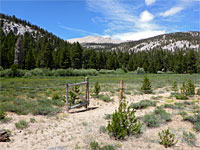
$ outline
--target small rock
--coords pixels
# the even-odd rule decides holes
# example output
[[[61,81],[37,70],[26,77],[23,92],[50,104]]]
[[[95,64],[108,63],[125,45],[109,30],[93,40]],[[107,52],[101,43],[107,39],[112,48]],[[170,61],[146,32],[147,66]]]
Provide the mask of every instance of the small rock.
[[[8,142],[11,140],[9,138],[10,134],[7,130],[3,129],[1,129],[0,132],[0,142]]]

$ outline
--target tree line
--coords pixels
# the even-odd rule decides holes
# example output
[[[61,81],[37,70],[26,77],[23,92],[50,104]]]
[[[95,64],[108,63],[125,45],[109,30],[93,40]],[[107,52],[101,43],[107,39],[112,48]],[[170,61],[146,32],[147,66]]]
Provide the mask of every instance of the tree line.
[[[69,68],[78,69],[82,68],[87,69],[93,68],[98,70],[103,69],[116,69],[121,68],[126,71],[134,71],[139,67],[150,73],[156,73],[159,71],[163,71],[165,72],[170,71],[178,73],[195,73],[200,72],[200,50],[186,49],[188,50],[178,49],[174,51],[159,49],[154,49],[146,51],[129,51],[93,49],[87,49],[82,47],[79,43],[75,43],[71,44],[48,32],[43,30],[36,26],[32,25],[36,29],[40,29],[40,31],[44,31],[35,37],[30,33],[27,32],[23,35],[16,35],[11,31],[7,34],[4,33],[2,26],[0,28],[0,64],[4,69],[9,68],[13,65],[15,58],[15,52],[17,40],[20,38],[21,39],[18,46],[20,49],[20,57],[19,68],[28,70],[36,68],[41,68],[58,69],[60,68],[65,69]],[[11,22],[16,20],[20,23],[29,24],[25,21],[20,21],[20,19],[16,19],[15,17],[11,17]]]
[[[143,68],[146,72],[155,73],[158,71],[171,71],[179,73],[195,73],[200,72],[200,50],[197,51],[192,49],[184,50],[178,49],[174,51],[165,50],[159,49],[154,49],[147,51],[130,52],[126,51],[117,51],[99,50],[85,49],[78,43],[71,44],[63,40],[59,39],[51,39],[47,34],[40,38],[34,39],[29,33],[25,33],[21,38],[22,38],[20,46],[22,59],[20,62],[19,67],[22,69],[26,69],[28,70],[36,68],[45,68],[56,69],[60,68],[64,69],[71,68],[78,69],[82,68],[87,69],[91,68],[99,70],[100,69],[117,69],[119,68],[126,69],[129,71],[135,71],[138,67]],[[0,65],[4,68],[10,68],[13,63],[14,63],[16,42],[19,37],[14,35],[12,31],[6,36],[1,28],[0,30],[0,37],[1,42],[0,46],[1,56]]]

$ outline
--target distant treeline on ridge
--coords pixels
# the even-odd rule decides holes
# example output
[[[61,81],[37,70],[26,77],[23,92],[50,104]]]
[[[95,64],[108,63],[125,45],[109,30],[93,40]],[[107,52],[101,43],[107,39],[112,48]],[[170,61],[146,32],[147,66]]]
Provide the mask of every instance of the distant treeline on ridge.
[[[98,50],[88,49],[84,48],[78,43],[71,44],[48,32],[42,29],[23,20],[18,19],[14,16],[8,16],[1,14],[1,18],[6,19],[12,22],[18,23],[29,26],[33,29],[38,31],[39,34],[33,36],[32,33],[27,32],[23,35],[15,35],[11,30],[7,35],[3,30],[4,21],[1,21],[0,32],[0,64],[4,69],[9,68],[13,65],[15,59],[16,49],[16,45],[19,49],[20,53],[18,64],[19,68],[28,70],[36,68],[63,69],[71,68],[78,69],[82,68],[87,69],[91,68],[96,69],[117,69],[119,68],[126,69],[129,71],[134,71],[139,67],[150,73],[157,73],[157,71],[170,71],[178,73],[195,73],[200,72],[200,49],[197,50],[189,49],[186,50],[178,49],[174,51],[158,49],[154,49],[146,51],[123,51],[117,50],[113,51],[105,50]]]

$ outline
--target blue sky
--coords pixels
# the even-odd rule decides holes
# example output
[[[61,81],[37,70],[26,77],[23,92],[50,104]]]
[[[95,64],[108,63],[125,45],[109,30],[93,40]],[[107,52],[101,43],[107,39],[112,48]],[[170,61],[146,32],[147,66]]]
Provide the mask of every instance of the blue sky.
[[[68,39],[94,35],[97,36],[103,36],[123,40],[137,40],[161,34],[181,31],[200,31],[200,0],[0,0],[0,11],[5,14],[14,15],[19,18],[24,19],[49,31],[63,39]]]

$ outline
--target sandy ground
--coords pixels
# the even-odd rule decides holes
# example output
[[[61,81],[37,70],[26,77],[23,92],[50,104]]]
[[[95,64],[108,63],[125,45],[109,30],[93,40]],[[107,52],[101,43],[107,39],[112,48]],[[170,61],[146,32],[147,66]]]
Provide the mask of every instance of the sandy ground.
[[[0,143],[0,150],[73,150],[77,149],[84,150],[90,149],[90,142],[96,140],[101,146],[109,144],[115,145],[119,150],[149,150],[147,149],[157,150],[166,149],[158,143],[158,132],[169,127],[175,134],[177,139],[179,140],[177,144],[173,147],[167,149],[184,150],[199,150],[200,147],[189,147],[186,143],[182,142],[182,131],[190,131],[196,134],[197,141],[196,142],[197,146],[200,146],[200,133],[195,133],[192,129],[193,125],[190,123],[181,121],[182,117],[179,115],[172,115],[172,121],[163,125],[157,128],[148,128],[143,125],[143,133],[138,137],[130,137],[123,141],[117,141],[109,137],[108,133],[100,133],[99,126],[106,126],[108,122],[105,118],[105,114],[112,114],[118,106],[118,96],[113,96],[115,102],[106,103],[100,100],[92,99],[88,110],[85,111],[85,108],[77,109],[70,110],[70,114],[64,111],[56,116],[51,117],[45,116],[22,115],[20,116],[12,113],[8,113],[8,117],[10,117],[13,119],[8,123],[4,124],[0,124],[0,128],[9,129],[12,133],[10,142]],[[134,96],[126,95],[126,99],[130,102],[137,102],[144,99],[150,99],[152,96],[162,96],[158,105],[161,105],[167,98],[170,94],[169,92],[161,93],[157,92],[156,95],[150,95],[152,94],[144,95],[136,95]],[[30,122],[30,118],[35,118],[36,122],[35,123],[29,123],[29,127],[25,129],[21,130],[16,129],[15,123],[22,119]],[[155,109],[150,107],[150,108],[139,110],[136,113],[137,116],[142,116],[146,113],[148,113]],[[173,114],[177,114],[176,110],[166,110]]]

